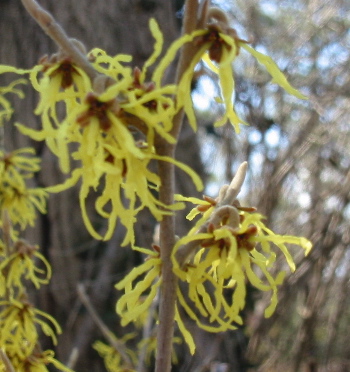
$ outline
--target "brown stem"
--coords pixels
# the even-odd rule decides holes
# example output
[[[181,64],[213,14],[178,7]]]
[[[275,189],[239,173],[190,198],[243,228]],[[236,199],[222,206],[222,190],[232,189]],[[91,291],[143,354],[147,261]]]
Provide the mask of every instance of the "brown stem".
[[[162,283],[160,291],[159,320],[157,335],[156,372],[169,372],[171,369],[171,361],[172,343],[174,326],[177,279],[173,272],[172,267],[171,256],[172,250],[175,244],[175,219],[174,215],[166,215],[161,222],[160,227],[160,240],[162,264]],[[163,162],[159,162],[159,175],[162,181],[162,185],[160,189],[160,200],[168,205],[173,203],[174,191],[174,167],[171,163]],[[169,151],[164,151],[167,156],[174,156],[173,146],[169,146],[169,149],[163,148]]]
[[[149,339],[153,336],[154,336],[154,324],[155,314],[158,308],[158,301],[159,295],[158,293],[150,308],[148,312],[146,323],[143,325],[142,340]],[[139,350],[138,361],[137,372],[145,372],[147,371],[146,360],[148,349],[147,344],[143,344],[145,345]]]
[[[81,301],[85,306],[89,313],[91,317],[102,333],[105,338],[107,339],[110,344],[120,355],[124,361],[125,367],[129,368],[133,368],[132,362],[127,353],[125,346],[123,342],[117,340],[113,334],[103,322],[98,315],[86,293],[85,288],[83,284],[79,284],[77,287],[77,292],[79,297]]]
[[[160,225],[160,241],[162,264],[162,283],[160,291],[159,320],[159,324],[157,334],[157,347],[155,372],[170,372],[171,368],[171,358],[173,339],[176,298],[177,278],[173,272],[171,257],[173,248],[175,244],[175,217],[172,215],[165,215]],[[167,205],[173,204],[174,200],[175,186],[174,165],[170,163],[159,161],[159,175],[161,180],[161,184],[159,196],[161,202]],[[198,24],[198,19],[199,0],[186,0],[185,7],[185,14],[182,34],[186,34],[190,33],[196,29]],[[178,83],[197,50],[191,42],[182,48],[176,74],[175,82]],[[175,153],[175,146],[171,145],[162,139],[159,139],[156,144],[156,150],[159,155],[174,157]],[[184,114],[182,109],[174,118],[173,123],[172,135],[177,139],[181,128]]]
[[[202,21],[197,20],[199,7],[198,0],[187,0],[185,4],[183,27],[182,35],[189,34],[194,31],[197,27],[197,23],[202,23]],[[180,82],[181,78],[188,67],[192,59],[196,53],[198,49],[193,43],[187,43],[183,46],[181,51],[176,73],[175,80],[176,85]],[[180,110],[175,116],[173,122],[173,127],[171,133],[175,138],[178,138],[181,128],[183,120],[184,115],[184,111]]]
[[[78,49],[67,35],[63,29],[55,20],[50,13],[46,11],[34,0],[22,0],[22,3],[28,12],[34,19],[48,36],[61,48],[63,52],[69,56],[73,61],[73,62],[85,71],[92,81],[99,75],[98,73],[89,62],[85,55]]]
[[[12,248],[11,240],[12,242],[11,235],[11,222],[8,211],[7,209],[3,209],[1,217],[2,221],[2,237],[4,246],[5,254],[6,257],[10,256],[12,252]]]
[[[5,370],[5,372],[15,372],[15,370],[6,354],[5,353],[1,348],[0,351],[0,359],[2,362],[4,366]]]

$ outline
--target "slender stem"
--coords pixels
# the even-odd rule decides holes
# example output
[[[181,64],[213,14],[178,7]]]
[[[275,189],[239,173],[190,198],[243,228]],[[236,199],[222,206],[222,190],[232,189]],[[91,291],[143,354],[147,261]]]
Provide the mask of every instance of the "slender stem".
[[[1,348],[0,351],[0,359],[2,362],[4,366],[5,370],[5,372],[15,372],[15,370],[6,354],[5,353]]]
[[[10,243],[12,242],[11,235],[11,222],[8,211],[7,209],[4,209],[1,214],[2,224],[2,238],[3,240],[5,253],[6,257],[10,256],[11,252],[12,254],[12,249],[13,245]]]
[[[186,0],[185,6],[183,28],[182,34],[189,34],[195,30],[197,25],[197,18],[199,3],[198,5],[198,0]],[[175,82],[177,85],[180,81],[182,76],[186,70],[197,51],[197,47],[194,47],[193,43],[188,43],[183,46],[181,51],[175,78]],[[175,116],[173,122],[173,127],[170,133],[176,138],[178,139],[181,128],[184,116],[184,111],[182,108]]]
[[[73,61],[77,65],[85,71],[92,81],[96,78],[99,74],[93,67],[89,62],[85,55],[77,48],[60,25],[54,19],[51,14],[46,11],[34,0],[21,0],[24,6],[28,12],[35,20],[47,35],[61,48],[64,53],[70,57]]]
[[[159,324],[157,334],[156,372],[169,372],[171,369],[171,361],[172,343],[174,326],[177,279],[172,269],[171,255],[175,242],[175,219],[174,215],[166,215],[161,222],[160,227],[160,240],[162,264],[162,283],[160,291]],[[162,185],[160,189],[160,199],[163,203],[172,204],[174,195],[174,166],[166,162],[159,162],[159,175],[162,181]],[[169,147],[169,151],[165,151],[169,157],[175,152]]]
[[[149,310],[148,313],[146,322],[143,327],[142,338],[143,340],[148,339],[150,339],[153,335],[154,337],[154,324],[155,314],[158,308],[159,300],[158,302],[159,297],[159,293],[158,293]],[[147,371],[146,360],[148,349],[147,344],[144,344],[144,345],[139,351],[138,359],[137,372],[145,372]]]
[[[104,323],[97,313],[86,293],[85,288],[83,284],[78,284],[77,288],[77,292],[80,299],[85,306],[93,320],[110,344],[120,355],[124,361],[126,368],[132,368],[133,366],[132,362],[126,351],[124,343],[116,339],[116,338],[113,334]]]
[[[160,225],[160,241],[162,264],[162,284],[160,290],[159,323],[157,334],[157,347],[155,372],[170,372],[171,368],[171,358],[173,342],[174,325],[176,298],[177,278],[173,272],[171,257],[173,248],[175,244],[175,219],[174,215],[165,215]],[[175,178],[174,165],[170,163],[159,161],[159,175],[161,180],[161,184],[159,196],[160,201],[166,205],[170,205],[174,203],[175,183]],[[192,33],[197,27],[197,21],[199,4],[199,0],[187,0],[185,4],[185,14],[182,34]],[[191,43],[184,46],[181,52],[176,74],[175,82],[178,83],[186,70],[192,58],[196,54],[196,49]],[[169,144],[160,137],[156,143],[156,150],[159,155],[175,157],[175,146]],[[171,134],[176,138],[178,138],[182,125],[184,113],[181,109],[173,119],[173,128]]]

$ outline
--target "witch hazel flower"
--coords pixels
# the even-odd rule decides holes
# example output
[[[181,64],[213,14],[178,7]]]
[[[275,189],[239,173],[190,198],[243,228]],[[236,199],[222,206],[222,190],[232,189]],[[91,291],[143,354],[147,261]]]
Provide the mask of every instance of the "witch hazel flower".
[[[19,224],[22,230],[29,224],[33,226],[37,215],[37,211],[44,213],[46,212],[46,204],[47,192],[41,188],[31,188],[27,186],[27,179],[33,178],[34,174],[40,170],[40,159],[34,156],[35,151],[31,148],[24,148],[7,153],[0,150],[0,210],[6,210],[13,224]]]
[[[95,49],[88,53],[88,58],[96,72],[96,77],[91,80],[86,73],[62,53],[43,58],[29,73],[32,85],[40,93],[40,100],[35,113],[41,116],[43,126],[38,131],[17,123],[20,131],[36,140],[45,140],[48,146],[57,157],[61,170],[69,176],[63,184],[47,188],[48,192],[59,192],[80,183],[79,199],[84,223],[92,236],[97,239],[109,239],[112,235],[118,220],[126,227],[127,231],[123,245],[134,243],[133,227],[138,212],[147,207],[159,222],[163,216],[183,207],[181,203],[168,206],[160,202],[156,196],[160,183],[159,176],[149,167],[153,160],[173,163],[191,176],[198,189],[202,188],[202,183],[198,176],[187,166],[169,157],[158,155],[155,150],[155,142],[158,137],[173,145],[176,140],[171,134],[173,118],[176,113],[174,98],[177,90],[175,85],[160,85],[155,82],[153,76],[147,81],[148,69],[158,58],[162,51],[163,37],[156,22],[151,19],[150,28],[155,40],[154,51],[142,68],[130,69],[131,56],[123,55],[111,56],[99,49]],[[97,232],[86,209],[86,198],[92,193],[96,195],[95,211],[107,221],[106,232]]]
[[[305,238],[300,237],[276,234],[265,226],[263,221],[264,217],[256,212],[255,208],[241,207],[236,198],[244,179],[247,164],[243,163],[230,186],[224,186],[221,190],[218,198],[214,199],[207,197],[203,200],[178,196],[178,200],[187,201],[197,205],[190,213],[188,218],[193,219],[197,214],[201,216],[188,235],[178,240],[174,248],[173,257],[174,272],[183,284],[178,286],[177,303],[185,312],[201,328],[210,332],[220,332],[235,328],[243,322],[240,313],[245,306],[248,282],[254,287],[262,291],[271,293],[270,305],[265,309],[265,316],[270,317],[276,309],[278,298],[278,286],[282,284],[286,273],[283,269],[276,273],[274,267],[276,260],[277,254],[281,253],[292,272],[297,268],[286,244],[299,246],[308,254],[313,244]],[[183,321],[178,314],[177,321],[187,343],[193,352],[194,344],[191,334],[185,329]]]
[[[229,22],[225,14],[220,10],[216,8],[209,8],[206,17],[206,21],[203,27],[190,34],[186,34],[171,45],[162,61],[158,66],[154,73],[154,81],[159,84],[164,71],[168,66],[169,60],[173,59],[179,48],[188,43],[192,43],[195,52],[190,63],[179,82],[177,89],[177,110],[184,109],[190,124],[195,131],[197,127],[195,114],[191,98],[191,85],[197,64],[203,61],[206,67],[210,69],[218,78],[221,91],[221,95],[215,99],[217,104],[224,106],[223,114],[213,125],[219,127],[225,125],[228,121],[233,125],[236,132],[240,133],[240,124],[248,124],[237,115],[234,105],[235,84],[234,75],[234,63],[243,49],[252,55],[258,62],[264,66],[272,78],[272,82],[277,84],[281,87],[288,93],[302,99],[308,98],[292,87],[285,76],[280,70],[275,62],[269,57],[249,46],[249,41],[239,38],[235,29],[229,26]]]

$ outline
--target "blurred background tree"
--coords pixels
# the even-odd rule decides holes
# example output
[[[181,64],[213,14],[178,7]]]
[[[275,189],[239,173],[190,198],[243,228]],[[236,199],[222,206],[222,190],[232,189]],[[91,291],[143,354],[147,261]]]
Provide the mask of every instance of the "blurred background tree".
[[[221,185],[231,179],[239,163],[249,160],[249,174],[240,199],[243,205],[255,206],[267,217],[268,225],[278,233],[304,235],[312,240],[315,248],[307,258],[300,257],[297,273],[287,277],[280,291],[280,302],[275,314],[269,319],[264,319],[263,310],[268,299],[257,297],[251,290],[249,305],[245,311],[246,324],[243,329],[223,335],[208,335],[199,330],[196,336],[198,350],[193,358],[187,353],[186,346],[180,346],[179,363],[173,370],[182,372],[227,371],[319,371],[344,372],[350,370],[349,318],[350,241],[349,230],[350,208],[350,155],[349,151],[350,77],[349,71],[350,49],[350,3],[346,0],[218,0],[211,3],[226,10],[240,37],[251,41],[254,47],[272,57],[294,85],[311,98],[307,102],[294,99],[269,82],[269,77],[251,57],[241,51],[235,70],[237,87],[236,106],[242,118],[249,123],[238,136],[229,128],[216,129],[212,125],[221,108],[212,98],[218,94],[217,81],[200,65],[193,86],[193,98],[200,122],[199,136],[195,136],[188,126],[184,127],[177,153],[178,158],[191,166],[207,180],[206,194],[214,196]],[[57,318],[64,330],[59,342],[58,358],[65,362],[71,361],[77,371],[104,371],[104,366],[90,346],[101,334],[78,297],[76,289],[78,283],[84,283],[91,302],[102,319],[118,337],[131,330],[121,328],[114,310],[117,294],[113,285],[143,259],[140,255],[119,246],[123,235],[118,227],[110,242],[98,242],[91,239],[83,226],[78,208],[76,190],[50,197],[48,212],[37,228],[28,231],[27,237],[31,242],[40,244],[42,251],[51,261],[54,273],[50,286],[37,294],[33,291],[36,303]],[[153,42],[148,26],[149,17],[156,17],[164,34],[166,46],[180,34],[182,0],[150,0],[60,1],[40,0],[41,4],[52,13],[70,35],[82,41],[88,49],[99,46],[110,54],[125,53],[133,55],[133,66],[141,66],[152,50]],[[0,63],[30,68],[42,56],[56,51],[55,47],[24,10],[19,0],[1,0],[0,5]],[[43,169],[36,181],[41,186],[53,185],[63,180],[55,159],[42,143],[32,143],[9,125],[5,126],[7,151],[31,143],[43,159]],[[12,119],[38,128],[39,123],[32,113],[38,99],[28,90],[26,100],[15,101],[16,116]],[[155,220],[145,211],[139,218],[137,228],[137,245],[149,247],[153,240]],[[184,174],[178,172],[178,190],[185,195],[195,195],[194,188]],[[180,235],[188,226],[180,216],[178,227]],[[78,350],[78,357],[73,361],[72,350]],[[168,80],[174,78],[170,70]]]

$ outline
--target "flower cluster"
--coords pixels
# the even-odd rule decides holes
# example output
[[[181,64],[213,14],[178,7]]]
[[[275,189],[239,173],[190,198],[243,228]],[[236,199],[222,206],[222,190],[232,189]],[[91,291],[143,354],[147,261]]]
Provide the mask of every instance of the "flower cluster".
[[[103,359],[107,372],[132,372],[137,371],[130,368],[126,364],[121,355],[114,347],[104,343],[100,341],[95,341],[93,347]],[[126,349],[127,355],[134,364],[136,364],[137,359],[135,354],[131,349]],[[128,334],[119,341],[125,345],[128,340],[134,336]]]
[[[295,264],[286,244],[298,245],[308,254],[312,246],[306,238],[276,234],[265,226],[262,215],[256,212],[254,208],[241,207],[236,199],[230,203],[230,188],[223,187],[224,192],[216,199],[206,197],[202,200],[195,198],[184,198],[178,194],[177,200],[190,202],[197,205],[187,217],[191,220],[197,216],[201,216],[187,235],[178,240],[174,248],[172,257],[174,274],[178,277],[176,314],[175,319],[184,338],[189,346],[191,353],[195,352],[195,345],[191,334],[186,328],[181,315],[183,311],[201,328],[210,332],[221,332],[232,329],[242,324],[241,312],[245,306],[248,282],[260,291],[271,292],[270,304],[265,310],[265,317],[271,316],[275,310],[278,299],[278,286],[281,285],[286,274],[284,270],[276,271],[274,267],[279,251],[283,255],[291,271],[295,271]],[[154,251],[137,248],[149,256],[144,263],[130,272],[123,280],[116,285],[117,290],[124,289],[125,293],[117,303],[117,313],[121,316],[123,325],[136,320],[147,309],[155,298],[157,289],[162,280],[161,275],[162,267],[158,250]]]
[[[36,308],[29,302],[26,290],[26,285],[29,281],[37,289],[42,285],[48,283],[51,276],[51,267],[43,255],[38,251],[38,247],[29,244],[19,238],[21,231],[29,225],[34,225],[38,211],[42,213],[46,213],[46,199],[47,193],[44,189],[28,187],[28,183],[40,169],[40,159],[34,156],[34,148],[24,148],[10,152],[0,149],[0,351],[0,372],[6,372],[12,370],[23,372],[48,371],[46,365],[51,364],[61,371],[67,372],[71,371],[55,359],[53,350],[41,351],[39,343],[39,328],[43,334],[51,337],[53,344],[57,344],[57,334],[61,333],[60,327],[52,316]],[[10,118],[12,111],[10,104],[4,97],[0,96],[0,103],[3,107],[0,111],[0,120]],[[22,81],[18,81],[8,87],[6,92],[11,92],[21,96],[21,92],[14,89],[15,85]]]
[[[46,201],[47,193],[44,189],[27,187],[27,180],[33,178],[34,174],[40,170],[40,159],[34,156],[35,152],[33,148],[24,148],[8,153],[0,150],[0,210],[6,210],[13,225],[18,224],[23,230],[28,224],[33,226],[36,218],[36,212],[38,211],[42,213],[46,213]]]
[[[50,350],[40,351],[38,327],[47,336],[51,337],[53,343],[57,345],[57,334],[61,334],[61,328],[52,316],[34,307],[29,301],[26,292],[25,283],[29,281],[38,289],[42,284],[47,284],[51,275],[51,269],[49,264],[43,256],[38,252],[38,248],[20,239],[11,244],[11,236],[18,235],[5,230],[10,226],[3,222],[2,234],[7,236],[9,241],[1,241],[2,249],[0,256],[0,348],[13,368],[18,372],[33,371],[47,371],[46,364],[53,364],[60,370],[66,372],[71,371],[54,358],[54,353]],[[0,371],[7,371],[6,367],[0,363]]]
[[[58,158],[62,171],[71,175],[64,184],[48,189],[52,192],[59,192],[80,182],[80,205],[85,225],[94,238],[107,240],[111,237],[118,219],[128,229],[123,244],[134,243],[133,225],[140,210],[147,207],[158,221],[164,215],[182,207],[178,205],[167,206],[160,203],[155,195],[160,183],[159,176],[150,170],[151,160],[172,162],[190,174],[198,188],[202,187],[201,182],[192,170],[173,159],[155,154],[155,141],[157,137],[173,145],[176,140],[171,134],[174,115],[183,108],[193,128],[197,129],[191,98],[191,83],[195,67],[202,59],[219,77],[222,95],[218,100],[225,105],[225,114],[214,125],[219,126],[230,120],[238,133],[240,123],[244,123],[236,114],[233,103],[234,87],[232,63],[239,54],[241,49],[245,49],[267,68],[274,81],[291,94],[304,98],[298,91],[291,87],[282,73],[271,59],[248,46],[246,41],[238,38],[235,31],[213,11],[208,17],[207,27],[183,36],[173,43],[155,68],[148,82],[147,79],[149,67],[155,63],[162,52],[163,38],[156,21],[150,20],[150,28],[155,40],[154,51],[141,70],[137,68],[133,69],[129,65],[132,59],[129,55],[110,56],[101,49],[94,49],[88,55],[91,65],[99,75],[91,81],[88,75],[69,58],[61,52],[49,58],[45,57],[29,73],[30,81],[41,97],[35,112],[42,120],[42,129],[36,130],[18,124],[20,131],[36,140],[45,140],[50,149]],[[162,85],[163,75],[181,47],[192,42],[196,52],[178,84]],[[96,212],[108,221],[107,231],[101,233],[96,231],[86,210],[86,199],[92,191],[97,193]],[[72,161],[75,168],[71,173]]]
[[[176,113],[174,97],[177,87],[173,85],[162,86],[160,82],[146,81],[147,71],[159,56],[162,51],[162,35],[156,23],[153,19],[149,24],[156,41],[154,51],[142,69],[128,67],[132,56],[124,55],[110,56],[100,49],[94,49],[88,55],[90,62],[99,75],[91,82],[88,76],[66,56],[59,54],[42,60],[40,64],[31,70],[30,77],[33,87],[40,93],[40,101],[35,112],[42,120],[42,129],[36,130],[18,124],[18,128],[25,134],[36,140],[45,140],[52,152],[58,157],[60,166],[64,173],[71,173],[69,178],[63,184],[48,188],[49,192],[59,192],[81,182],[80,193],[80,204],[85,225],[93,237],[106,240],[111,237],[118,219],[128,229],[123,244],[134,243],[133,226],[138,212],[144,208],[148,208],[157,220],[177,209],[182,208],[181,204],[169,206],[161,203],[156,196],[160,181],[158,175],[149,169],[151,161],[164,161],[176,164],[191,176],[198,188],[202,187],[201,179],[188,167],[170,158],[156,154],[155,145],[156,137],[161,138],[169,144],[174,144],[176,140],[171,134],[173,118]],[[96,207],[97,213],[108,220],[107,230],[102,234],[95,230],[86,210],[86,199],[91,191],[97,192]],[[165,67],[172,61],[167,56]],[[75,169],[71,172],[73,160]]]
[[[189,215],[190,220],[199,213],[203,214],[189,234],[178,241],[175,247],[173,255],[174,272],[182,282],[187,283],[185,294],[179,286],[178,293],[178,301],[189,317],[193,319],[199,327],[211,332],[218,332],[235,329],[237,324],[242,324],[240,313],[244,307],[247,290],[247,282],[259,290],[272,292],[270,304],[265,310],[265,317],[271,317],[277,305],[277,287],[282,283],[286,273],[282,270],[272,275],[272,272],[277,255],[273,248],[277,248],[284,256],[291,271],[295,271],[295,263],[285,244],[291,244],[299,246],[305,250],[305,255],[309,252],[312,246],[307,239],[300,237],[281,235],[276,234],[265,226],[263,222],[263,216],[255,212],[254,208],[241,208],[236,200],[234,205],[218,207],[214,199],[208,198],[204,201],[193,198],[187,200],[199,204]],[[176,258],[183,247],[190,244],[194,247],[190,256],[181,262]],[[187,336],[186,341],[192,346],[192,340]],[[207,231],[202,231],[204,225]]]
[[[3,120],[9,120],[13,112],[11,105],[7,98],[6,99],[5,94],[11,93],[16,95],[21,98],[23,98],[23,93],[20,89],[16,88],[17,85],[22,84],[26,84],[26,79],[19,79],[14,81],[6,87],[0,87],[0,128],[3,124]],[[0,73],[11,72],[18,71],[14,68],[9,66],[0,66]]]
[[[134,268],[123,280],[117,283],[115,287],[119,290],[124,289],[125,294],[118,300],[116,310],[121,317],[121,324],[124,326],[131,322],[135,322],[141,315],[145,313],[152,303],[157,293],[157,291],[161,283],[161,260],[159,250],[156,248],[153,252],[152,250],[135,247],[134,249],[148,256],[144,263],[139,266]],[[144,278],[133,286],[133,282],[135,282],[137,278],[141,277],[145,274]]]
[[[274,263],[277,256],[274,247],[282,253],[291,270],[295,271],[295,264],[285,244],[292,244],[302,247],[307,254],[311,248],[311,243],[306,239],[298,237],[278,235],[267,228],[263,222],[263,216],[255,212],[254,208],[242,208],[230,191],[224,188],[223,195],[219,195],[218,200],[207,198],[203,201],[193,198],[178,197],[177,201],[189,201],[199,205],[189,214],[189,219],[193,219],[197,214],[203,213],[201,217],[187,235],[178,240],[172,253],[173,270],[179,281],[177,288],[177,301],[175,319],[192,353],[195,349],[194,341],[181,316],[184,312],[203,329],[210,332],[218,332],[234,329],[242,323],[241,312],[245,305],[248,282],[259,290],[272,293],[270,304],[265,311],[265,316],[269,317],[275,310],[277,303],[278,286],[283,282],[285,271],[274,272]],[[270,57],[256,51],[247,45],[247,41],[238,38],[235,30],[229,27],[226,19],[214,11],[208,15],[209,22],[206,28],[195,31],[182,37],[171,45],[164,58],[155,69],[152,79],[156,87],[161,87],[161,81],[169,60],[173,59],[178,49],[187,43],[192,43],[196,48],[190,64],[180,80],[176,92],[176,111],[184,109],[192,128],[196,130],[196,121],[190,97],[191,85],[195,67],[202,60],[218,76],[221,88],[221,97],[216,100],[224,105],[225,111],[223,116],[214,125],[221,126],[230,121],[238,133],[240,123],[246,124],[238,117],[233,104],[234,84],[232,65],[242,49],[247,51],[265,67],[275,82],[291,94],[302,99],[306,98],[289,84],[285,77]],[[133,270],[116,286],[117,290],[124,289],[125,293],[117,303],[117,313],[121,316],[123,326],[136,320],[150,305],[155,298],[157,288],[161,283],[162,262],[159,253],[147,250],[142,251],[150,256],[143,264]],[[190,252],[184,255],[183,251]]]

